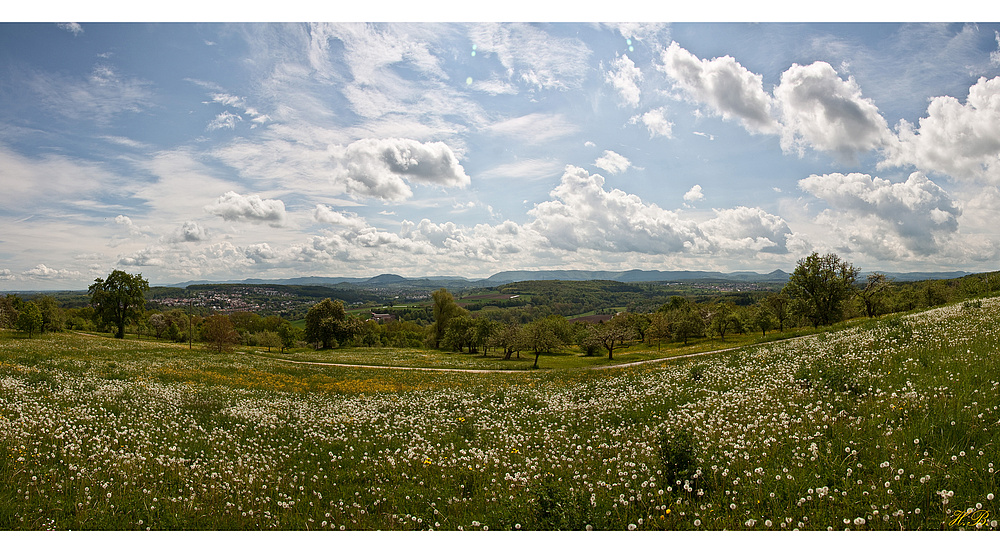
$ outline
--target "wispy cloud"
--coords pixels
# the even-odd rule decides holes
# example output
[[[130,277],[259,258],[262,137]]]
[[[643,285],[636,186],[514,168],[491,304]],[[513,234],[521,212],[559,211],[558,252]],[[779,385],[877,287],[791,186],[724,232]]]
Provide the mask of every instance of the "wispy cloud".
[[[548,178],[559,175],[562,172],[564,165],[556,160],[550,159],[528,159],[513,162],[493,167],[478,174],[479,177],[486,178],[515,178],[533,180]]]
[[[590,48],[578,39],[553,36],[538,26],[520,23],[503,25],[490,23],[472,27],[469,32],[469,39],[481,52],[494,54],[504,69],[509,80],[536,90],[547,89],[564,90],[581,86],[589,67],[588,62],[591,52]]]
[[[121,136],[112,136],[106,135],[98,137],[112,144],[124,146],[134,149],[149,149],[151,145]]]
[[[72,23],[57,23],[57,26],[61,29],[65,30],[77,36],[85,32],[80,24],[74,22]]]
[[[209,123],[205,130],[209,131],[223,129],[235,129],[237,122],[242,120],[241,116],[226,111],[216,116],[216,117],[213,121]]]
[[[114,117],[124,113],[138,113],[153,105],[153,93],[149,82],[140,79],[119,75],[114,67],[104,64],[97,64],[86,78],[75,78],[35,71],[28,79],[28,86],[37,95],[40,102],[53,112],[73,120],[91,120],[102,126],[110,124]]]
[[[577,133],[580,128],[561,114],[534,113],[494,123],[487,129],[501,135],[518,139],[530,143],[536,144],[550,141]]]

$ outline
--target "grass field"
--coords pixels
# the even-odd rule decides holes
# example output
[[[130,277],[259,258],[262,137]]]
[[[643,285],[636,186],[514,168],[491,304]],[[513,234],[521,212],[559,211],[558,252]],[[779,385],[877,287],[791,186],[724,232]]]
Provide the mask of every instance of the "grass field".
[[[164,344],[60,333],[30,340],[0,332],[0,529],[271,529],[654,530],[996,529],[997,523],[997,424],[1000,420],[999,299],[989,299],[903,317],[892,317],[794,341],[776,342],[709,356],[616,369],[563,368],[495,373],[437,372],[297,365],[249,353],[216,354]]]
[[[319,363],[333,363],[388,367],[406,367],[503,371],[524,371],[533,369],[534,354],[529,351],[524,351],[508,360],[502,359],[502,353],[491,349],[486,356],[480,353],[473,354],[418,348],[389,348],[345,347],[332,350],[314,350],[310,348],[301,348],[282,354],[274,350],[267,352],[262,348],[257,347],[244,350],[272,358]],[[659,347],[638,343],[616,350],[610,362],[606,353],[586,357],[577,347],[568,347],[556,352],[541,354],[538,367],[543,370],[593,368],[639,362],[732,348],[760,342],[758,335],[744,335],[726,338],[725,342],[717,339],[696,339],[685,345],[679,342],[663,344]]]

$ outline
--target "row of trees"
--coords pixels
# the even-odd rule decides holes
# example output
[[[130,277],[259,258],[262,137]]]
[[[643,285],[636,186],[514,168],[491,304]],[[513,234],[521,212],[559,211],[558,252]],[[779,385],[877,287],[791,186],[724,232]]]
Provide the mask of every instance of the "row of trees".
[[[695,338],[713,336],[723,340],[729,335],[760,332],[763,337],[769,332],[809,325],[817,328],[860,316],[875,317],[884,314],[940,305],[963,298],[1000,290],[1000,275],[993,274],[967,278],[948,284],[936,281],[896,284],[883,273],[873,273],[859,280],[860,269],[832,254],[821,255],[815,252],[798,262],[788,282],[780,292],[765,294],[749,305],[738,305],[730,301],[697,303],[677,295],[652,313],[620,313],[608,321],[596,324],[570,323],[560,315],[549,315],[524,323],[497,320],[505,317],[501,312],[491,311],[474,316],[457,304],[444,288],[432,294],[434,321],[428,328],[426,346],[486,355],[490,349],[502,350],[505,359],[523,351],[533,352],[536,362],[539,354],[568,345],[577,345],[590,356],[604,350],[612,360],[615,350],[637,341],[660,344],[665,341],[687,342]]]
[[[52,296],[43,296],[33,301],[25,301],[17,295],[9,294],[0,299],[0,328],[13,328],[25,333],[32,337],[37,334],[64,330],[66,324],[66,315]]]
[[[938,281],[898,284],[877,272],[859,282],[859,269],[834,255],[814,253],[799,262],[782,291],[759,296],[756,302],[741,306],[729,301],[698,302],[676,295],[651,313],[622,313],[601,324],[569,323],[564,316],[526,306],[469,312],[444,288],[433,293],[427,324],[403,320],[381,323],[348,314],[342,302],[326,299],[313,305],[306,314],[304,333],[279,316],[262,317],[254,313],[243,312],[205,317],[189,314],[179,309],[147,313],[144,298],[149,286],[143,277],[114,270],[106,279],[97,279],[89,289],[90,306],[62,310],[54,299],[46,295],[27,302],[12,294],[0,299],[0,326],[19,329],[30,337],[38,333],[68,329],[87,330],[108,330],[120,338],[129,332],[182,342],[204,341],[221,351],[238,344],[283,349],[307,343],[317,348],[334,348],[342,345],[438,348],[486,355],[497,350],[507,359],[526,351],[534,355],[536,364],[540,354],[574,344],[591,356],[605,351],[611,360],[616,350],[638,340],[659,346],[665,341],[683,342],[710,335],[724,340],[728,335],[779,330],[806,325],[828,325],[850,317],[878,315],[936,305],[1000,290],[1000,274],[976,275],[946,283]]]
[[[261,317],[254,313],[241,312],[228,315],[216,314],[206,317],[187,313],[179,309],[162,312],[146,312],[145,307],[145,296],[149,289],[148,282],[139,274],[135,276],[116,269],[105,279],[98,278],[89,288],[90,305],[82,308],[62,309],[52,297],[43,295],[31,301],[25,301],[18,296],[10,294],[0,300],[0,327],[14,328],[28,334],[29,338],[41,332],[59,332],[67,329],[89,331],[105,330],[111,332],[118,338],[123,338],[127,332],[191,344],[195,341],[204,342],[217,351],[227,350],[239,344],[285,349],[301,343],[302,333],[285,320],[278,316]]]
[[[473,317],[470,312],[457,304],[451,293],[443,288],[432,293],[434,321],[425,327],[406,321],[395,321],[384,324],[349,316],[341,302],[326,299],[311,308],[306,316],[305,341],[319,348],[331,348],[343,344],[366,345],[388,345],[387,340],[403,342],[410,347],[422,344],[428,347],[477,354],[488,355],[490,350],[502,352],[503,359],[509,359],[524,352],[533,355],[536,368],[541,354],[553,351],[564,346],[578,343],[599,344],[607,350],[611,360],[615,349],[631,336],[631,331],[623,333],[618,317],[611,324],[596,326],[569,323],[565,317],[552,315],[523,324],[519,322],[505,322],[491,316],[502,312],[492,311]]]

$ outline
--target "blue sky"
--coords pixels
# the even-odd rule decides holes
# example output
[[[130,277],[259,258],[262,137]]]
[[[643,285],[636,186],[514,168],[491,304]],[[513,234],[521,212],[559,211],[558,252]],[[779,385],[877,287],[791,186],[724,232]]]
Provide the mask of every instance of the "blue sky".
[[[477,277],[512,269],[790,270],[811,251],[834,252],[867,271],[997,270],[1000,238],[994,222],[1000,200],[1000,24],[774,23],[437,23],[222,24],[167,23],[0,23],[0,193],[0,289],[80,289],[116,268],[144,275],[151,283],[301,276],[454,275]]]

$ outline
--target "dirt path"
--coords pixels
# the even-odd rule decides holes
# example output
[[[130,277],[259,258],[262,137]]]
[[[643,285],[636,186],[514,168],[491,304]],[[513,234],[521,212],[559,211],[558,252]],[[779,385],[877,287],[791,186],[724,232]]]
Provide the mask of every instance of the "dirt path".
[[[248,354],[276,361],[293,364],[326,367],[424,371],[478,373],[512,373],[545,372],[553,369],[475,369],[436,367],[418,367],[354,364],[292,360],[266,355],[260,352],[252,351],[250,352],[235,352],[239,354]],[[588,368],[592,370],[617,369],[710,355],[739,350],[766,344],[787,342],[807,338],[813,335],[805,335],[776,341],[738,346],[716,350],[706,351],[612,365],[604,365]],[[107,338],[109,337],[80,331],[71,331],[77,334],[99,338]],[[188,344],[156,343],[160,345],[188,348]]]
[[[534,369],[520,370],[512,369],[474,369],[452,368],[438,367],[440,368],[420,367],[386,366],[382,365],[366,365],[335,363],[302,361],[292,360],[264,355],[257,352],[251,352],[255,355],[271,360],[294,364],[334,367],[372,369],[406,370],[427,371],[457,372],[478,373],[520,373],[537,371]]]
[[[478,369],[413,367],[335,363],[292,360],[264,355],[257,352],[251,353],[271,360],[294,364],[331,367],[371,369],[406,370],[452,372],[481,373],[512,373],[545,372],[553,369]],[[749,344],[716,350],[706,351],[661,358],[637,361],[628,363],[590,367],[590,370],[616,369],[710,355],[739,350],[767,344],[787,342],[807,338],[812,335],[806,335],[777,341],[753,344]]]

